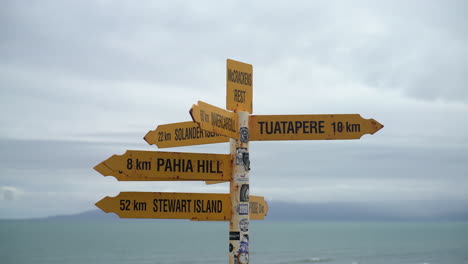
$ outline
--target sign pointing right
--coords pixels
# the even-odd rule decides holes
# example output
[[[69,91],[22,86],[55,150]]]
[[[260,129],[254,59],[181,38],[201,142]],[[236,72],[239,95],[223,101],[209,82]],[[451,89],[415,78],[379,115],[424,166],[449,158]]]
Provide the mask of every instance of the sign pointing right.
[[[384,126],[373,119],[364,119],[358,114],[337,114],[335,115],[252,115],[249,122],[250,132],[250,141],[294,140],[325,140],[348,139],[359,139],[365,134],[374,134]]]

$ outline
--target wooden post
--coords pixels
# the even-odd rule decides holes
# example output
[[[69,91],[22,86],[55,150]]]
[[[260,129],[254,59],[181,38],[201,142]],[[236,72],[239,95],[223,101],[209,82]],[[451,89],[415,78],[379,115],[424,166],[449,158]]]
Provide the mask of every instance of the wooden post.
[[[229,264],[244,264],[249,263],[249,203],[249,173],[250,169],[249,148],[249,131],[248,127],[249,121],[249,112],[238,112],[240,137],[238,140],[230,139],[230,154],[232,155],[233,173],[230,182],[231,216],[229,231]]]

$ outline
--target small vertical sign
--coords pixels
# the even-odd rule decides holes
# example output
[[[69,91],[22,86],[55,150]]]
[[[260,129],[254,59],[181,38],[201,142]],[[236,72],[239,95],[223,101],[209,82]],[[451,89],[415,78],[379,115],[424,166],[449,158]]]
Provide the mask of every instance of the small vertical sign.
[[[237,112],[240,111],[244,111],[248,112],[252,114],[253,112],[252,102],[253,98],[253,69],[252,65],[228,59],[227,62],[227,72],[226,70],[227,78],[227,94],[226,109]]]

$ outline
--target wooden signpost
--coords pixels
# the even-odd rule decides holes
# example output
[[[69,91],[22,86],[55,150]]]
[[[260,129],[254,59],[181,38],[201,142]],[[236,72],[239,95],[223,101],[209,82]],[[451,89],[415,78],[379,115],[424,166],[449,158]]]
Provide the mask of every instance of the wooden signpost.
[[[230,182],[230,194],[138,192],[122,192],[115,197],[106,197],[95,204],[104,211],[115,213],[122,218],[188,219],[195,221],[229,221],[229,264],[249,264],[249,220],[263,220],[268,212],[268,206],[263,197],[249,195],[250,159],[249,141],[302,140],[339,140],[360,139],[363,135],[375,133],[384,126],[373,119],[364,119],[358,114],[302,115],[251,115],[253,111],[253,69],[252,65],[228,59],[226,74],[226,110],[200,101],[189,110],[193,121],[161,125],[154,130],[148,132],[144,138],[150,144],[162,148],[229,142],[230,154],[210,154],[129,150],[121,155],[114,155],[95,166],[95,170],[105,176],[113,176],[120,181],[205,181],[209,183]]]

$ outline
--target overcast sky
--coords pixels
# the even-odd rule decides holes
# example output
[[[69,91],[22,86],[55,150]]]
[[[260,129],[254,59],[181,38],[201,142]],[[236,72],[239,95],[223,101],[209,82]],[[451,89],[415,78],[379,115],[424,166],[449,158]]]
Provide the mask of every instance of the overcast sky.
[[[443,213],[465,206],[468,199],[468,27],[467,1],[284,1],[277,3],[270,1],[172,1],[165,3],[158,1],[7,1],[1,2],[0,15],[0,218],[22,218],[74,213],[95,209],[94,203],[106,196],[115,196],[121,191],[199,192],[229,192],[228,183],[207,186],[202,182],[118,182],[112,177],[103,177],[92,168],[114,154],[121,154],[128,150],[159,150],[143,141],[144,135],[158,125],[192,120],[187,110],[199,100],[225,108],[227,58],[252,64],[254,73],[254,114],[360,114],[365,118],[373,118],[386,126],[376,134],[363,136],[360,140],[336,141],[251,142],[251,194],[265,196],[268,201],[372,203],[391,205],[405,213],[405,204],[434,204],[420,214]],[[170,151],[228,153],[229,145],[223,144],[164,149]]]

